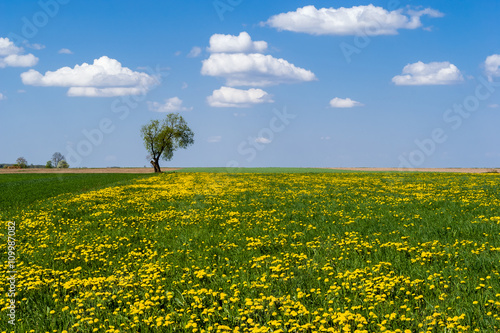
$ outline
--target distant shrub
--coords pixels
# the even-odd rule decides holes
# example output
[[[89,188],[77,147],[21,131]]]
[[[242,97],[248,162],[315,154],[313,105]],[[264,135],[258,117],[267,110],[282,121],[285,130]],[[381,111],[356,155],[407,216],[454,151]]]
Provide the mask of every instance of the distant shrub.
[[[64,160],[62,160],[58,162],[57,167],[58,168],[69,168],[69,164]]]

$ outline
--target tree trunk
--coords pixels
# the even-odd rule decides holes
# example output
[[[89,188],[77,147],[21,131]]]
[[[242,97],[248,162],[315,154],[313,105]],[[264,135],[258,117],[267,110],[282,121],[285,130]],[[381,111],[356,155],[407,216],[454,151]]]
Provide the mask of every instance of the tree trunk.
[[[159,165],[159,161],[158,159],[154,159],[149,162],[153,165],[154,171],[156,173],[161,173],[161,170]]]

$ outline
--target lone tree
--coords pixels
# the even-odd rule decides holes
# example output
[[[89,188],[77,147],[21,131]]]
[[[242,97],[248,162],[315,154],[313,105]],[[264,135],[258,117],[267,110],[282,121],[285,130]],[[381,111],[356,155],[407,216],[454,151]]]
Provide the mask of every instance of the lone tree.
[[[149,124],[145,125],[141,128],[141,134],[146,148],[151,158],[151,163],[154,168],[155,173],[161,172],[159,161],[160,158],[167,161],[171,159],[175,150],[179,148],[185,148],[194,143],[194,135],[183,118],[177,113],[169,113],[161,123],[159,120],[152,120]]]
[[[54,168],[58,167],[59,162],[66,159],[65,158],[64,155],[63,155],[59,152],[55,152],[52,156],[51,162],[52,160],[52,165]]]
[[[26,168],[28,167],[28,163],[26,159],[23,157],[18,157],[16,161],[16,165],[21,168]]]

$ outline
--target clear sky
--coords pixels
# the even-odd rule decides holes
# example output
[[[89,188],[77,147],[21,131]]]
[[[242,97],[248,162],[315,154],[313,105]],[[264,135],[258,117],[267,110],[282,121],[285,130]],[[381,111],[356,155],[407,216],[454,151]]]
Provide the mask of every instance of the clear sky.
[[[45,164],[55,151],[64,154],[72,167],[149,166],[139,129],[152,119],[163,119],[168,112],[180,112],[195,134],[195,144],[186,150],[177,151],[170,162],[162,162],[162,166],[405,167],[500,167],[500,38],[500,2],[496,0],[432,1],[318,1],[186,0],[182,1],[72,0],[0,1],[0,163],[13,163],[22,155],[31,164]]]

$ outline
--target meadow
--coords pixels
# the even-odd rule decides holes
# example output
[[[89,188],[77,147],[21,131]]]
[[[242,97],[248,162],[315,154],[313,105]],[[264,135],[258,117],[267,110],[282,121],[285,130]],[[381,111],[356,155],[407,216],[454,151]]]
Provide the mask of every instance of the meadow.
[[[0,174],[0,188],[1,192],[0,201],[0,215],[3,212],[10,212],[15,209],[23,208],[37,201],[54,197],[60,194],[69,193],[80,193],[118,183],[145,176],[138,174]]]
[[[1,331],[11,332],[375,332],[499,332],[500,326],[500,174],[394,173],[298,173],[294,172],[246,173],[201,172],[192,170],[121,179],[105,184],[92,183],[85,191],[76,191],[77,186],[27,202],[24,206],[2,203],[1,253],[7,258],[7,221],[16,221],[17,306],[15,327],[7,323],[7,282],[0,284]],[[8,266],[3,259],[0,280],[6,282]]]

